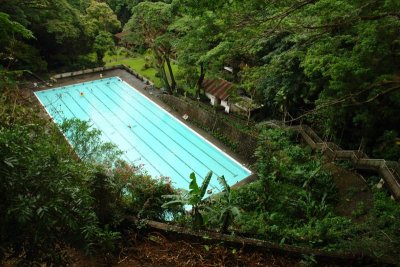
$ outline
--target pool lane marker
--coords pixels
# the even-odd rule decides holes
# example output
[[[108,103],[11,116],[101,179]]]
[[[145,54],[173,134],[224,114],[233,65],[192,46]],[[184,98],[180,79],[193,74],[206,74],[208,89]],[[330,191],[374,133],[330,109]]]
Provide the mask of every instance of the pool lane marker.
[[[207,166],[199,159],[182,146],[175,140],[163,130],[155,124],[141,112],[131,105],[124,99],[119,96],[115,91],[110,88],[108,91],[111,91],[123,101],[127,104],[126,105],[134,110],[145,120],[154,126],[154,128],[161,132],[181,149],[189,155],[196,161],[202,165],[209,170],[209,167]],[[174,154],[176,158],[186,165],[191,171],[196,173],[197,175],[202,176],[184,161],[179,155],[172,151],[172,148],[168,147],[160,141],[157,137],[152,134],[150,130],[145,127],[136,119],[123,109],[114,101],[112,97],[105,92],[101,91],[104,94],[119,107],[122,111],[139,125],[164,147],[173,154]],[[202,152],[217,163],[219,163],[206,153]],[[229,172],[233,175],[235,174],[225,168]],[[219,176],[217,172],[212,172]],[[170,127],[167,123],[166,125]]]
[[[126,92],[131,96],[133,100],[145,109],[155,117],[165,124],[165,126],[175,132],[183,138],[190,144],[200,152],[213,161],[232,175],[233,179],[239,175],[234,173],[207,152],[200,146],[189,139],[176,128],[172,126],[169,122],[165,121],[164,119],[143,103],[139,100],[137,95],[131,95],[130,92],[134,90],[128,89],[128,91],[124,90]],[[195,159],[204,166],[209,169],[205,164],[183,146],[182,146],[168,134],[166,132],[156,125],[148,118],[135,108],[123,98],[121,98],[128,106],[133,108],[144,118],[151,123],[168,137],[175,143]],[[224,154],[220,154],[238,167],[243,167],[237,164],[228,158]],[[110,88],[112,92],[118,96],[113,88]],[[117,85],[119,87],[116,89],[125,89],[125,87],[121,87]],[[180,125],[185,130],[188,128]],[[149,102],[150,106],[154,103]],[[213,173],[219,176],[217,172]],[[208,143],[203,143],[206,144]]]
[[[148,97],[138,90],[129,84],[125,81],[121,81],[130,87],[131,88],[135,90],[139,93],[144,97],[150,101],[163,111],[165,113],[169,115],[178,122],[182,125],[187,128],[199,137],[208,143],[227,157],[229,158],[248,172],[249,175],[253,174],[252,173],[248,168],[229,155],[225,152],[219,148],[211,142],[210,141],[206,139],[194,130],[175,117],[175,116],[167,111],[162,107]],[[117,77],[120,79],[118,76],[114,76]]]
[[[151,150],[164,162],[178,175],[184,180],[187,182],[189,182],[180,172],[167,161],[156,152],[152,146],[147,143],[149,142],[147,142],[132,130],[130,131],[135,135]],[[135,119],[125,111],[111,98],[108,95],[101,91],[104,95],[108,97],[114,104],[117,107],[127,114],[131,119],[135,120],[137,124],[141,126],[144,130],[162,145],[169,151],[178,158],[178,157],[174,152],[169,149],[163,144],[151,133],[144,127]],[[106,104],[97,96],[93,94],[95,98],[97,98],[99,102],[100,102],[112,113],[116,116],[121,123],[124,123]],[[193,171],[190,166],[183,162],[187,167]]]
[[[138,151],[135,147],[123,134],[118,131],[112,123],[100,112],[98,110],[92,103],[85,98],[86,102],[90,104],[93,107],[97,114],[104,118],[104,119],[127,143],[131,145],[131,148],[135,149],[142,158],[147,161],[149,165],[161,175],[163,174],[146,158],[146,157]],[[90,116],[87,112],[77,101],[69,92],[66,93],[71,96],[72,99],[81,110],[90,118]],[[102,131],[108,138],[112,143],[112,139],[106,134]],[[93,121],[94,124],[98,125],[98,124]],[[127,157],[125,154],[124,156],[127,158]],[[101,129],[101,127],[97,128],[100,129]],[[130,162],[129,158],[128,161]]]

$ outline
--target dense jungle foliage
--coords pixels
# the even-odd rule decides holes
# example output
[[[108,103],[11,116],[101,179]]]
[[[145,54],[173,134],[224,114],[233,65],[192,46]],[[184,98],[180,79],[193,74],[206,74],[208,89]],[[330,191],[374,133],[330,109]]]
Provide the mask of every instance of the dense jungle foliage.
[[[262,118],[282,119],[291,123],[307,122],[319,129],[326,139],[335,141],[349,148],[365,148],[372,156],[396,160],[400,159],[399,132],[400,121],[396,113],[399,107],[399,65],[400,41],[398,32],[400,3],[394,0],[376,1],[347,1],[325,0],[286,1],[272,2],[255,0],[245,1],[182,1],[163,2],[141,2],[132,9],[132,16],[123,29],[129,33],[127,39],[139,49],[144,46],[153,50],[157,56],[161,74],[165,72],[163,61],[173,55],[181,67],[176,75],[177,81],[165,86],[172,91],[193,87],[198,89],[204,77],[224,77],[236,83],[238,88],[244,91],[256,101],[265,105]],[[131,1],[111,1],[118,6],[117,11]],[[234,69],[232,74],[222,72],[225,65]]]
[[[400,206],[388,197],[386,193],[372,187],[373,203],[369,210],[361,200],[350,217],[342,215],[336,208],[338,200],[337,188],[330,172],[325,169],[322,155],[315,154],[296,143],[296,134],[282,130],[263,128],[256,153],[257,159],[256,167],[261,180],[233,191],[233,204],[240,208],[242,215],[236,221],[236,227],[242,231],[285,244],[293,244],[314,247],[320,247],[328,250],[361,251],[369,255],[397,257],[395,251],[400,244],[399,231],[400,226],[395,218],[400,218]],[[362,215],[367,216],[359,221]]]
[[[346,148],[364,149],[371,156],[398,161],[400,157],[400,24],[400,2],[396,0],[300,0],[264,1],[258,0],[200,1],[179,0],[159,1],[123,0],[0,0],[0,265],[5,258],[17,258],[21,264],[36,264],[45,263],[59,265],[66,263],[65,247],[74,247],[93,253],[110,256],[118,251],[123,241],[121,233],[127,216],[160,220],[167,218],[198,228],[210,228],[225,232],[242,232],[272,241],[330,250],[353,251],[398,260],[400,206],[389,198],[386,192],[374,188],[371,182],[373,203],[367,209],[362,202],[352,216],[340,215],[336,209],[338,189],[320,156],[297,144],[293,134],[261,127],[255,169],[260,179],[256,182],[238,189],[230,189],[223,177],[218,178],[224,190],[216,199],[205,199],[208,180],[188,174],[191,181],[189,191],[179,193],[169,186],[168,178],[153,179],[137,166],[130,166],[119,159],[120,152],[113,144],[100,142],[100,132],[83,121],[65,121],[62,127],[76,149],[72,151],[58,129],[42,116],[38,108],[21,96],[19,82],[31,74],[47,77],[48,73],[102,66],[106,52],[114,53],[116,40],[113,35],[122,31],[126,33],[123,40],[133,52],[145,54],[156,68],[165,89],[171,93],[198,96],[202,94],[201,85],[204,79],[219,77],[235,83],[235,94],[241,92],[263,107],[253,119],[257,121],[276,119],[290,124],[309,123],[327,140],[332,140]],[[183,214],[182,203],[197,207],[192,216]],[[224,71],[225,65],[233,69],[232,73]],[[171,66],[173,60],[177,66],[177,72]],[[168,203],[172,198],[178,206]]]
[[[200,85],[205,77],[224,77],[236,84],[238,88],[265,107],[258,118],[269,119],[282,119],[291,123],[307,122],[313,125],[328,140],[333,140],[348,148],[364,148],[371,156],[395,160],[400,159],[399,130],[400,122],[396,112],[399,108],[399,94],[400,39],[398,30],[400,4],[397,0],[367,1],[314,0],[269,2],[257,0],[243,1],[140,1],[120,0],[96,1],[64,0],[30,1],[21,0],[15,1],[3,0],[0,9],[0,69],[42,72],[48,70],[65,69],[74,70],[101,64],[105,52],[114,46],[112,34],[122,30],[128,34],[124,38],[130,42],[132,49],[139,51],[151,50],[161,78],[167,90],[175,93],[192,92],[194,87],[200,94]],[[170,58],[175,58],[179,66],[179,73],[173,73],[170,62]],[[222,71],[225,65],[233,69],[233,74]]]
[[[65,248],[69,246],[79,248],[90,254],[98,253],[104,257],[118,251],[121,243],[121,225],[128,216],[160,220],[168,214],[178,214],[180,209],[165,209],[160,206],[165,202],[161,196],[175,192],[163,178],[155,180],[137,166],[131,166],[118,159],[120,152],[112,143],[103,143],[100,139],[100,132],[86,122],[73,120],[64,122],[62,126],[72,144],[77,148],[74,153],[56,126],[40,115],[38,108],[31,108],[25,103],[18,103],[20,98],[15,96],[16,92],[4,91],[0,100],[0,235],[0,263],[6,258],[17,258],[20,264],[35,264],[44,263],[62,265],[67,263]],[[79,154],[83,160],[79,160],[75,153]]]
[[[259,180],[232,190],[226,183],[224,177],[218,178],[223,190],[220,194],[212,198],[203,198],[209,182],[207,175],[199,187],[196,178],[192,173],[189,191],[181,191],[179,195],[163,196],[169,200],[163,207],[169,207],[175,204],[188,204],[195,207],[194,212],[188,217],[178,217],[177,222],[197,229],[202,228],[214,229],[223,233],[233,233],[249,235],[283,244],[287,244],[315,248],[321,248],[328,251],[350,251],[375,257],[391,262],[399,262],[397,251],[400,244],[400,224],[396,218],[400,218],[400,206],[383,191],[375,187],[376,181],[371,181],[372,204],[367,204],[359,200],[355,209],[348,215],[337,209],[338,197],[338,190],[331,173],[327,169],[322,156],[306,149],[297,143],[296,133],[266,127],[262,127],[256,154],[257,159],[256,166]],[[347,189],[347,202],[358,191],[366,190],[359,188]]]

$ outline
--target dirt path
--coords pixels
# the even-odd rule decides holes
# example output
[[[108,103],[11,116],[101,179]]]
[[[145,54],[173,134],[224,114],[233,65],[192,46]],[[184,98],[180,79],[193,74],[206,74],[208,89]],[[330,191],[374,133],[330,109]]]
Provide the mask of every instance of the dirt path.
[[[336,207],[336,212],[340,215],[349,217],[353,218],[355,222],[359,222],[363,221],[366,215],[368,210],[371,208],[373,203],[371,190],[366,182],[362,176],[354,171],[351,171],[339,166],[339,165],[332,163],[326,163],[326,168],[331,171],[335,183],[338,189],[338,203]]]
[[[176,267],[187,266],[194,267],[223,266],[244,266],[248,267],[257,266],[300,266],[300,259],[295,259],[282,255],[275,255],[271,253],[252,251],[246,251],[239,248],[229,247],[217,244],[207,244],[201,240],[195,241],[182,238],[167,237],[157,232],[152,232],[143,237],[132,238],[129,245],[120,253],[119,257],[107,263],[104,258],[91,259],[75,251],[70,251],[70,255],[72,259],[71,266],[77,267],[84,266],[110,266],[133,267],[157,267],[161,266],[170,267]]]

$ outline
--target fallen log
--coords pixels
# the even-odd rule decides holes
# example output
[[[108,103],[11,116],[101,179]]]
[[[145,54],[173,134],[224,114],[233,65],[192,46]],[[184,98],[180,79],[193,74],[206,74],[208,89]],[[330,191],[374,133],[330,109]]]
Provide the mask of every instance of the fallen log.
[[[234,246],[248,249],[249,250],[256,250],[275,253],[301,259],[305,255],[312,255],[319,261],[339,264],[340,263],[344,263],[353,265],[378,264],[394,265],[395,263],[390,259],[378,258],[372,255],[366,255],[358,251],[348,252],[336,252],[319,249],[298,246],[292,245],[280,244],[273,242],[236,235],[229,235],[211,231],[203,230],[194,230],[192,229],[155,221],[147,220],[139,220],[134,217],[129,217],[128,220],[135,224],[145,225],[153,230],[158,230],[174,236],[174,238],[178,238],[179,236],[188,238],[192,240],[200,240],[206,243],[223,243],[230,246]]]

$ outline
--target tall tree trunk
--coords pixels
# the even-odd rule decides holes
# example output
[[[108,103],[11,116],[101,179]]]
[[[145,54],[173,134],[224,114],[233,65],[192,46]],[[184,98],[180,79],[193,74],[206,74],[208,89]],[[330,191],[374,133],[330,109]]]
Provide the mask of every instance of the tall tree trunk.
[[[158,68],[158,71],[161,76],[161,78],[165,88],[169,94],[172,94],[171,86],[170,86],[166,73],[165,69],[164,64],[165,63],[164,58],[159,50],[155,48],[153,48],[153,50],[156,60],[156,64]]]
[[[165,88],[169,94],[172,94],[173,92],[169,83],[167,75],[165,69],[164,64],[164,60],[161,65],[160,67],[159,65],[159,71],[161,74],[163,83],[164,83]]]
[[[168,69],[170,76],[169,74],[171,81],[171,88],[172,92],[177,92],[176,85],[176,83],[173,72],[171,65],[169,56],[167,55],[168,54],[164,55],[164,58],[167,65]]]
[[[197,95],[200,96],[200,92],[202,87],[202,84],[204,80],[205,76],[205,72],[204,63],[200,63],[200,75],[197,82]],[[206,93],[204,92],[203,92],[204,94]]]

